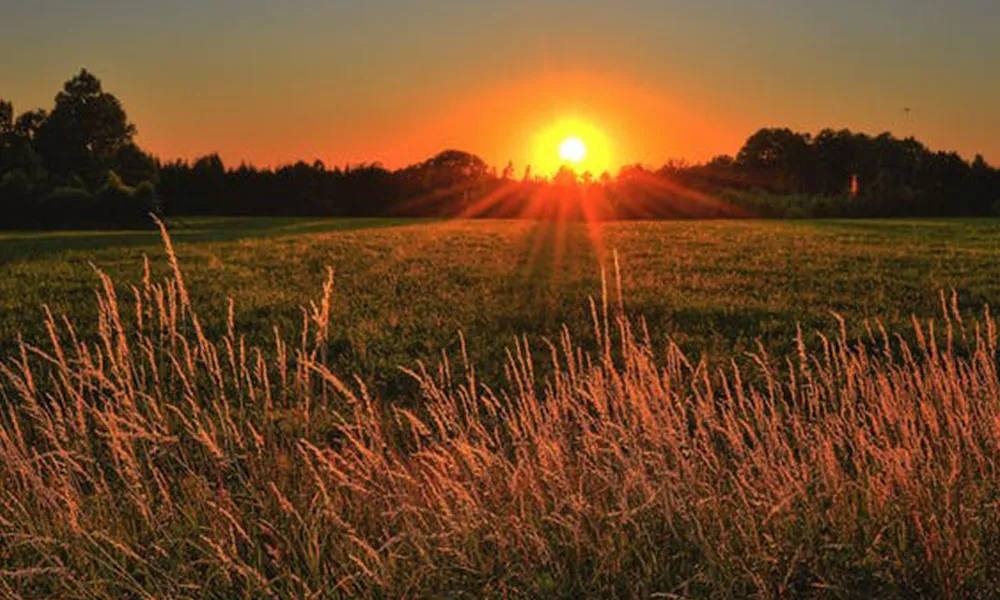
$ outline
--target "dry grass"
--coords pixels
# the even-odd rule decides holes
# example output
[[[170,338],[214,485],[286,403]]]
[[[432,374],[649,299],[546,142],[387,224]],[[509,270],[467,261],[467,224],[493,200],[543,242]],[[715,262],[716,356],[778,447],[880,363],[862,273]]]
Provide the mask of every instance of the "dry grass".
[[[47,343],[27,343],[0,370],[0,596],[29,598],[342,597],[832,597],[993,596],[998,595],[1000,411],[996,326],[988,311],[978,323],[964,321],[955,305],[944,303],[941,324],[915,322],[915,346],[873,324],[863,339],[799,339],[797,355],[773,358],[762,352],[719,372],[688,360],[676,345],[656,353],[642,325],[605,300],[593,305],[593,331],[597,353],[579,351],[569,331],[542,349],[520,343],[510,351],[505,383],[489,388],[470,364],[415,370],[423,400],[406,406],[370,396],[359,380],[344,381],[326,367],[332,274],[318,302],[303,311],[303,327],[291,343],[277,330],[273,350],[251,349],[231,324],[222,339],[206,338],[164,231],[174,276],[158,284],[146,277],[125,302],[101,275],[99,342],[79,340],[70,321],[49,316]],[[538,361],[551,363],[552,377],[535,377]]]

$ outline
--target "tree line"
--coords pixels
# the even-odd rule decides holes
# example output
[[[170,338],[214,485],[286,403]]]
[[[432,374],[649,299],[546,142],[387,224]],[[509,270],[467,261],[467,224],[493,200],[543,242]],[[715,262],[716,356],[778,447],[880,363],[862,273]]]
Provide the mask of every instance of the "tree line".
[[[658,169],[629,164],[616,174],[578,174],[565,167],[551,179],[534,176],[529,167],[519,176],[510,163],[500,172],[472,153],[449,149],[423,162],[392,171],[377,163],[329,167],[321,162],[301,162],[276,168],[258,168],[251,165],[227,166],[216,153],[191,161],[160,161],[135,144],[136,131],[119,99],[104,90],[98,78],[84,69],[63,85],[51,110],[35,110],[16,115],[12,104],[0,99],[0,227],[133,226],[148,223],[148,215],[307,215],[352,217],[377,216],[588,218],[879,216],[1000,216],[1000,172],[978,155],[970,163],[954,152],[932,151],[916,139],[827,129],[813,135],[784,128],[764,128],[751,135],[735,156],[721,156],[702,164],[669,163]]]

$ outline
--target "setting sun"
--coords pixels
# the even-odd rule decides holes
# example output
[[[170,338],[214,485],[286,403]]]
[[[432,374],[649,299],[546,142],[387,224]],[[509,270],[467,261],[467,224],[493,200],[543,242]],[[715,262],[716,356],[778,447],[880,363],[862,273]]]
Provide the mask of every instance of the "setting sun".
[[[578,137],[572,136],[567,138],[560,144],[559,151],[559,155],[562,160],[575,164],[581,163],[587,157],[587,148],[585,143]]]
[[[543,176],[553,176],[562,166],[569,166],[579,173],[590,172],[595,177],[614,168],[610,139],[604,132],[589,121],[577,118],[567,118],[542,129],[536,136],[532,153],[532,165],[536,173]]]

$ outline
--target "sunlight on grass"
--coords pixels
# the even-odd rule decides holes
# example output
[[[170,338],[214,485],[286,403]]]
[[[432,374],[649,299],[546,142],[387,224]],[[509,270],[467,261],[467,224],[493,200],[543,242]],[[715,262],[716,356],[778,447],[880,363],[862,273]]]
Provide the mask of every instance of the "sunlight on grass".
[[[672,345],[654,352],[644,320],[624,316],[621,280],[614,276],[590,307],[591,327],[564,332],[541,347],[523,340],[510,348],[503,381],[483,381],[461,345],[461,362],[414,368],[409,374],[421,387],[419,401],[402,403],[370,394],[362,383],[330,369],[332,271],[318,299],[307,306],[299,333],[277,332],[268,350],[251,345],[235,325],[236,306],[230,301],[223,335],[207,336],[168,238],[164,233],[171,275],[158,283],[149,274],[126,295],[100,275],[98,339],[84,342],[70,323],[50,316],[47,340],[26,340],[0,369],[0,589],[5,596],[81,598],[160,597],[422,597],[453,593],[473,597],[702,597],[799,596],[832,589],[873,596],[954,596],[991,588],[1000,536],[997,514],[1000,401],[996,324],[987,311],[978,322],[963,316],[956,300],[942,296],[941,325],[914,321],[913,345],[870,322],[861,336],[824,337],[813,354],[800,333],[787,356],[757,352],[748,366],[713,369]]]

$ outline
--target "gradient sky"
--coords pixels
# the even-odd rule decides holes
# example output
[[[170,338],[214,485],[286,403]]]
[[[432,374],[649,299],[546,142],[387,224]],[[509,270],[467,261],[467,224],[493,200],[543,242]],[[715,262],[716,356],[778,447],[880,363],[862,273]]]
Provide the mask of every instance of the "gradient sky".
[[[61,83],[83,66],[93,71],[123,100],[144,147],[163,157],[193,157],[217,150],[229,164],[247,160],[262,165],[317,158],[331,164],[378,160],[392,168],[417,161],[449,146],[472,151],[499,167],[512,159],[518,167],[537,161],[536,136],[561,119],[578,119],[602,131],[612,147],[613,166],[637,161],[656,166],[674,157],[694,161],[737,151],[745,137],[761,126],[781,125],[811,131],[827,126],[916,136],[935,149],[956,150],[969,159],[978,151],[994,164],[1000,163],[1000,3],[995,0],[768,0],[760,2],[651,0],[613,2],[538,0],[479,2],[472,0],[191,0],[144,2],[133,0],[0,0],[0,96],[14,102],[16,110],[50,106]]]

